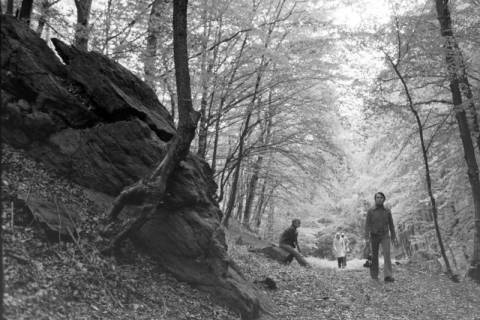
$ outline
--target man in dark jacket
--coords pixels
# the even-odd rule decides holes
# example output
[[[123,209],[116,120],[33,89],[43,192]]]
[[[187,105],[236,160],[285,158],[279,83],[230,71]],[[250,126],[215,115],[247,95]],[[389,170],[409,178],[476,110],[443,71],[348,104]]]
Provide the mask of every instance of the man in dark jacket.
[[[310,266],[305,259],[301,254],[301,251],[298,245],[298,233],[297,228],[300,227],[301,223],[299,219],[292,219],[292,225],[283,232],[280,239],[279,247],[283,249],[289,253],[289,255],[284,262],[288,264],[295,258],[301,266]]]
[[[375,193],[375,207],[368,210],[366,219],[365,230],[365,240],[370,243],[372,254],[372,263],[370,269],[371,277],[376,280],[378,279],[379,268],[378,261],[379,247],[381,244],[384,258],[384,278],[385,282],[393,282],[391,258],[390,257],[390,240],[395,246],[397,243],[394,226],[391,211],[384,207],[385,195],[381,192]]]

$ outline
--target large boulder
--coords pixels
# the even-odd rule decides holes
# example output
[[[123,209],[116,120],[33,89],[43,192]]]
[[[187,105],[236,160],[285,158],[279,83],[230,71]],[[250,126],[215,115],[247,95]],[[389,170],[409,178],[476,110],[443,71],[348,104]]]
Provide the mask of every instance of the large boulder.
[[[58,40],[52,40],[62,63],[46,43],[25,25],[11,17],[1,15],[1,35],[2,141],[16,148],[24,149],[25,153],[80,185],[114,197],[124,188],[148,174],[164,156],[168,143],[176,133],[171,117],[154,93],[144,82],[120,65],[95,52],[83,52]],[[223,302],[241,313],[244,319],[255,319],[261,314],[262,304],[255,288],[245,280],[235,264],[228,258],[225,237],[220,222],[221,212],[214,198],[216,187],[209,167],[206,162],[191,154],[179,164],[168,182],[166,197],[150,208],[154,214],[132,237],[134,243],[156,259],[160,265],[178,278],[213,294]]]

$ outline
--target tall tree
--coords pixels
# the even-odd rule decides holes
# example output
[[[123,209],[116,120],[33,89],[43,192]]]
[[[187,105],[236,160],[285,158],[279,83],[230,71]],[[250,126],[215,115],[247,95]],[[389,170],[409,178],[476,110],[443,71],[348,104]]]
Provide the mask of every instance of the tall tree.
[[[465,86],[465,79],[461,75],[464,71],[459,63],[463,64],[463,59],[454,35],[448,0],[435,0],[437,16],[440,26],[440,32],[444,40],[444,46],[445,58],[449,79],[455,114],[459,129],[463,147],[464,155],[468,169],[468,176],[472,192],[475,214],[474,247],[471,265],[468,275],[480,283],[480,185],[479,170],[477,162],[473,143],[463,99],[461,85]]]
[[[432,182],[429,159],[428,156],[428,150],[424,134],[424,127],[418,111],[416,110],[409,87],[405,79],[405,77],[401,72],[399,68],[399,64],[403,55],[400,40],[399,40],[398,47],[398,60],[396,61],[386,53],[384,53],[391,67],[394,71],[401,83],[407,100],[407,104],[416,121],[419,137],[425,173],[425,178],[428,195],[430,200],[431,210],[438,242],[441,254],[445,263],[447,274],[451,279],[456,280],[451,269],[448,257],[447,257],[438,221],[438,210],[435,197],[433,191]],[[402,38],[399,28],[397,28],[397,40]]]
[[[74,45],[79,49],[84,51],[88,51],[88,45],[90,29],[89,24],[90,15],[92,0],[75,0],[75,4],[77,11],[77,22],[75,28]]]
[[[147,205],[151,198],[158,202],[165,194],[167,183],[169,178],[177,165],[180,161],[185,159],[189,152],[190,146],[195,134],[196,127],[199,117],[199,113],[194,110],[192,104],[188,58],[187,31],[187,0],[177,0],[173,2],[173,30],[175,75],[177,91],[177,100],[179,119],[177,127],[177,133],[170,143],[166,154],[162,161],[156,167],[149,177],[141,180],[134,185],[123,190],[118,197],[114,200],[110,213],[110,218],[116,218],[126,204],[134,202],[144,201]],[[107,251],[116,248],[122,240],[126,238],[131,231],[141,226],[148,218],[148,210],[145,210],[135,219],[130,222],[113,240]]]
[[[158,39],[161,29],[161,25],[162,19],[161,14],[164,9],[165,4],[165,0],[155,0],[152,4],[148,22],[147,33],[147,40],[145,52],[143,56],[144,71],[145,77],[145,82],[153,89],[155,89],[155,60],[157,53]]]

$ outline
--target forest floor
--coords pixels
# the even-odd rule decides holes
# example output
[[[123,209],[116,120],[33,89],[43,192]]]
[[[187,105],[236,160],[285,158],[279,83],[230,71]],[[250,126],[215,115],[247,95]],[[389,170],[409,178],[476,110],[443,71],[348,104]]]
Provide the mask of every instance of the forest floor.
[[[335,261],[323,260],[311,257],[307,258],[313,268],[307,270],[294,262],[288,267],[248,252],[245,248],[236,247],[233,254],[251,280],[267,276],[275,280],[278,286],[277,290],[266,291],[275,303],[277,307],[274,319],[293,320],[350,319],[406,319],[410,320],[431,319],[480,320],[480,286],[468,279],[461,279],[459,283],[454,283],[442,274],[435,275],[417,270],[413,265],[403,264],[394,266],[395,283],[387,283],[371,280],[368,269],[363,267],[364,260],[354,260],[347,262],[347,269],[337,269]]]
[[[105,209],[97,207],[83,190],[66,180],[51,174],[39,165],[8,148],[2,147],[2,201],[5,292],[4,297],[5,319],[98,319],[239,320],[238,315],[215,303],[213,298],[165,274],[152,260],[128,248],[124,259],[117,259],[100,255],[99,249],[105,242],[99,232],[100,218]],[[275,291],[260,287],[274,303],[275,315],[271,318],[280,320],[355,319],[465,319],[480,320],[480,285],[461,278],[459,283],[454,283],[441,274],[435,275],[419,271],[405,263],[394,267],[396,282],[390,284],[369,280],[368,269],[362,267],[362,260],[349,261],[346,270],[335,269],[335,262],[313,258],[308,258],[313,268],[305,269],[294,262],[289,266],[281,265],[260,255],[248,252],[247,247],[234,244],[233,237],[229,237],[229,253],[239,265],[249,281],[262,280],[267,276],[274,279],[278,287]],[[48,242],[37,226],[17,226],[11,222],[15,195],[31,196],[35,194],[59,200],[82,217],[80,236],[75,242],[63,243]]]

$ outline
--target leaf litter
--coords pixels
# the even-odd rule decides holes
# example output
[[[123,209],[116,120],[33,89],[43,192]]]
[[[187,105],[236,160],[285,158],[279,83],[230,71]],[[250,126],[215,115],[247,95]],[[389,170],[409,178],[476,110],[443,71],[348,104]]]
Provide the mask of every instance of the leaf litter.
[[[137,252],[128,244],[125,250],[125,259],[118,260],[100,255],[99,249],[107,240],[102,237],[100,230],[105,209],[92,200],[88,191],[50,172],[39,164],[25,157],[20,153],[4,145],[2,152],[2,198],[5,291],[4,299],[6,319],[104,319],[239,320],[239,316],[215,302],[214,298],[184,283],[179,282],[159,268],[151,259]],[[251,282],[261,280],[268,276],[275,281],[278,289],[269,291],[257,283],[258,289],[264,292],[276,305],[274,319],[291,320],[344,319],[431,319],[480,320],[480,286],[467,279],[461,279],[460,283],[454,283],[442,275],[435,275],[420,271],[409,265],[394,266],[396,282],[389,284],[370,280],[367,268],[339,270],[318,266],[308,269],[303,268],[295,262],[287,267],[257,254],[250,253],[245,246],[239,246],[229,241],[229,252]],[[12,224],[12,198],[20,194],[25,197],[34,194],[48,200],[59,199],[65,206],[78,214],[81,221],[79,237],[76,242],[58,243],[47,242],[40,229],[32,225],[16,226]]]

